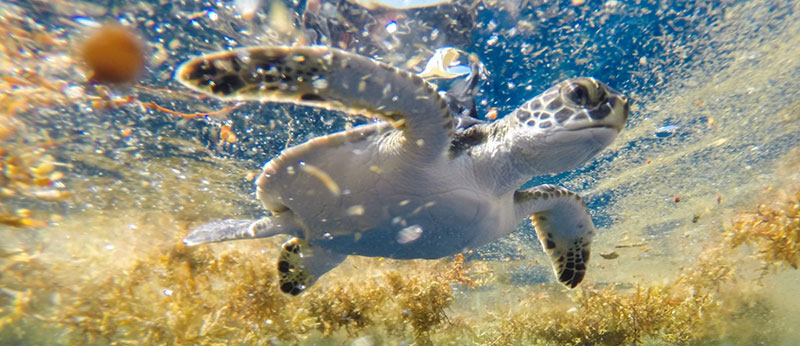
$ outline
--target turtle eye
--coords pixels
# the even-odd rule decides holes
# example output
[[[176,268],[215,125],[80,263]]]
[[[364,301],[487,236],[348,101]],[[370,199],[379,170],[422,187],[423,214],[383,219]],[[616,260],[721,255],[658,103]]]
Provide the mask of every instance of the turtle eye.
[[[589,92],[586,86],[577,83],[573,83],[568,86],[567,93],[566,91],[565,95],[569,100],[577,105],[584,106],[589,102]]]
[[[598,106],[608,98],[604,87],[600,85],[595,81],[591,79],[578,79],[580,80],[567,84],[562,90],[562,95],[576,105],[588,108],[594,108]]]

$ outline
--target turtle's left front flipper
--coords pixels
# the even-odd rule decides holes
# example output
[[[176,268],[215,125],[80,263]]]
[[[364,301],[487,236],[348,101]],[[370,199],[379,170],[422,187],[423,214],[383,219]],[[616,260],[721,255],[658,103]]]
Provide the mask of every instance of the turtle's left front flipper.
[[[529,217],[534,225],[538,237],[545,251],[551,258],[557,279],[563,284],[570,288],[574,288],[584,279],[590,254],[590,247],[594,234],[594,226],[585,204],[581,197],[575,193],[561,187],[552,185],[542,185],[529,189],[516,191],[514,197],[516,213],[519,218]]]

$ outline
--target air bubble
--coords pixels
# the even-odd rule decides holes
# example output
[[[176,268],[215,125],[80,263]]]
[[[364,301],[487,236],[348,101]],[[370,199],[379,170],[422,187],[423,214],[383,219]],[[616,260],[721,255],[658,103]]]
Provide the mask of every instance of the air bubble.
[[[392,34],[396,32],[397,30],[397,25],[396,21],[392,20],[387,24],[385,28],[388,33]]]

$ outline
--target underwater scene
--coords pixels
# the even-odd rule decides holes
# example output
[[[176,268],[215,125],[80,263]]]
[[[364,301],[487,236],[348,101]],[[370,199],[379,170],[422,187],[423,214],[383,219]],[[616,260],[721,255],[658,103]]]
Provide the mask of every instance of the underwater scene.
[[[0,2],[0,345],[798,345],[800,341],[800,2],[789,0],[716,1],[616,0],[146,0],[11,0]]]

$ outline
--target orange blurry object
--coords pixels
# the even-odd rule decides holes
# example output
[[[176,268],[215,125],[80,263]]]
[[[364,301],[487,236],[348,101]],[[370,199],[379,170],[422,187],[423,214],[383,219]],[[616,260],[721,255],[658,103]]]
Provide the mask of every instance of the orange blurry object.
[[[498,114],[498,110],[495,108],[490,108],[487,113],[485,117],[488,120],[494,120],[496,119]]]
[[[237,139],[235,135],[231,130],[230,126],[224,125],[222,125],[220,131],[220,137],[221,141],[222,141],[230,143],[235,143]]]
[[[89,36],[87,40],[81,48],[81,57],[91,70],[90,82],[97,83],[123,83],[133,81],[141,72],[145,64],[144,45],[136,34],[130,30],[118,25],[106,25],[99,28]]]

